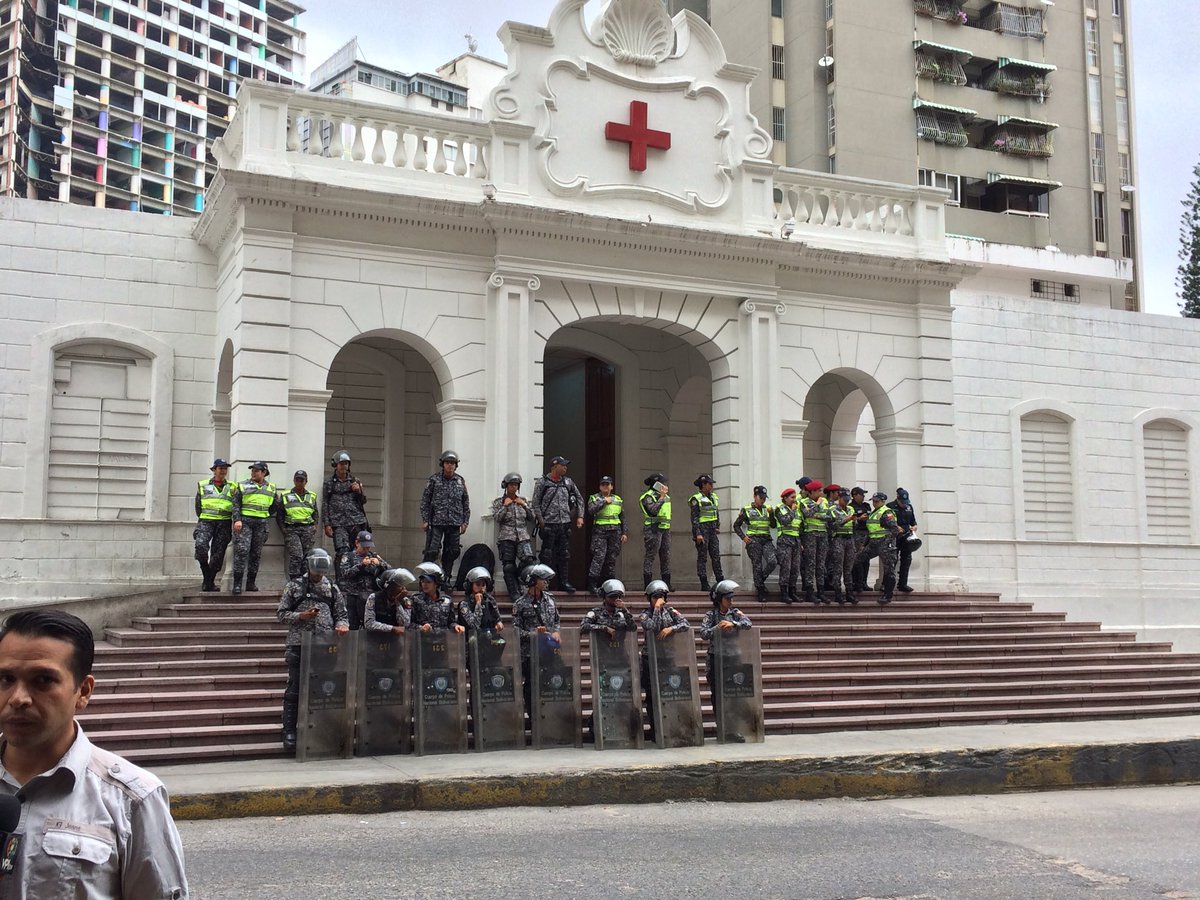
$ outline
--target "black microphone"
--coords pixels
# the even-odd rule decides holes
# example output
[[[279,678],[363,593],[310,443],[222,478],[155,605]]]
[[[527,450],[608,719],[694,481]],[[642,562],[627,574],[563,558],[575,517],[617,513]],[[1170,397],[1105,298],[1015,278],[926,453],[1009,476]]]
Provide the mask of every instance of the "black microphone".
[[[8,834],[16,829],[20,821],[22,805],[15,795],[3,794],[0,797],[0,833]]]

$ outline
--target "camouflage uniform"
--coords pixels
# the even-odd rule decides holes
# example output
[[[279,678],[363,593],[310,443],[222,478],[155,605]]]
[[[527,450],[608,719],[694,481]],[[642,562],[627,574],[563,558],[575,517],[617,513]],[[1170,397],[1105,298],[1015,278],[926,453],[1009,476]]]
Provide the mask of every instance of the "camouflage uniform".
[[[859,562],[858,558],[867,545],[868,538],[866,520],[855,522],[854,537],[854,551],[855,561],[853,567],[853,589],[857,592],[867,590],[867,583],[869,571],[869,562]],[[856,516],[869,515],[871,511],[870,504],[865,501],[852,501],[851,505],[855,512]]]
[[[301,650],[303,633],[328,634],[339,626],[348,626],[347,611],[343,597],[338,587],[325,577],[315,584],[306,576],[289,582],[282,595],[276,613],[277,619],[288,626],[285,655],[288,677],[283,698],[283,730],[294,732],[299,705]],[[298,617],[312,607],[318,610],[317,618],[305,620]]]
[[[250,480],[240,482],[233,496],[233,523],[242,522],[242,529],[234,537],[233,574],[235,585],[239,584],[244,573],[247,585],[254,585],[261,560],[261,553],[269,535],[269,526],[279,507],[278,489],[270,482],[265,480],[261,486]],[[250,490],[264,490],[275,494],[264,516],[254,516],[243,512],[243,495]]]
[[[713,493],[706,495],[698,491],[689,500],[691,522],[693,541],[698,537],[703,537],[703,543],[696,543],[697,573],[702,589],[707,586],[707,560],[711,560],[711,564],[715,583],[725,579],[720,558],[720,544],[719,533],[720,525],[717,494]],[[700,521],[703,517],[711,521]]]
[[[829,511],[828,502],[823,497],[816,501],[807,498],[801,501],[804,517],[804,525],[801,533],[804,553],[804,588],[807,600],[814,602],[819,599],[824,587],[828,537],[827,526]]]
[[[667,514],[662,511],[665,506],[669,511],[671,500],[669,494],[661,500],[652,488],[643,493],[639,499],[639,503],[643,511],[643,531],[644,545],[643,578],[644,584],[648,584],[653,578],[653,566],[655,555],[659,560],[662,581],[671,584],[671,558],[670,521],[649,521]]]
[[[358,480],[350,473],[345,480],[339,480],[335,472],[324,482],[321,507],[321,522],[323,526],[331,527],[333,531],[335,570],[339,579],[349,565],[355,539],[359,531],[369,530],[365,509],[367,498],[364,487],[360,483],[360,491],[354,492],[350,485]]]
[[[493,631],[501,621],[501,615],[496,599],[491,592],[485,593],[481,602],[477,606],[474,599],[474,593],[469,592],[467,596],[458,603],[456,622],[465,627],[468,638],[480,631]]]
[[[835,506],[831,511],[833,517],[830,523],[831,533],[829,539],[830,551],[829,579],[836,599],[839,603],[851,597],[854,591],[853,569],[856,556],[853,518],[856,512],[849,505],[844,509]]]
[[[751,619],[735,607],[731,607],[728,613],[721,614],[718,607],[714,607],[706,613],[699,629],[700,638],[708,642],[706,654],[706,680],[715,697],[714,683],[715,673],[715,651],[713,643],[713,636],[718,627],[719,621],[731,621],[736,628],[743,629],[752,627]]]
[[[293,488],[281,493],[277,516],[280,527],[284,535],[288,574],[290,580],[302,576],[306,573],[305,558],[315,544],[317,523],[319,518],[316,494],[308,490],[302,494]],[[302,514],[310,508],[312,513],[306,517]]]
[[[423,593],[418,593],[413,596],[411,620],[412,625],[419,627],[427,624],[431,625],[432,630],[446,630],[456,624],[457,611],[451,598],[441,593],[436,600],[432,600]]]
[[[565,476],[557,481],[546,474],[535,481],[531,504],[541,531],[541,547],[538,560],[556,571],[560,584],[565,585],[569,583],[570,529],[575,519],[582,518],[585,505],[583,496],[571,478]]]
[[[408,627],[411,623],[411,596],[407,596],[399,603],[393,602],[384,590],[372,594],[367,598],[364,614],[363,629],[369,631],[390,632],[394,626]]]
[[[510,602],[514,602],[520,593],[518,572],[536,561],[532,551],[532,539],[536,524],[536,518],[528,503],[524,505],[515,503],[504,504],[505,496],[500,496],[492,503],[492,517],[497,529],[497,549]]]
[[[613,492],[609,498],[619,505],[616,515],[620,524],[596,524],[596,518],[604,519],[607,512],[612,519],[611,511],[606,508],[611,506],[601,494],[597,493],[589,498],[587,506],[588,515],[593,520],[591,540],[591,560],[588,574],[589,588],[593,588],[604,580],[615,577],[616,564],[621,550],[621,537],[628,534],[628,530],[625,522],[621,498]]]
[[[425,547],[422,558],[424,562],[438,562],[439,552],[441,556],[440,565],[448,582],[451,577],[453,566],[461,552],[460,529],[470,521],[469,497],[465,480],[457,472],[448,478],[440,470],[429,477],[420,502],[421,521],[428,524]]]
[[[588,611],[582,620],[580,628],[581,634],[587,634],[593,632],[604,632],[608,628],[612,628],[616,631],[636,631],[637,624],[633,616],[626,608],[615,608],[610,611],[605,604],[601,604]]]
[[[776,544],[779,563],[779,586],[786,602],[794,597],[802,563],[799,531],[803,519],[799,506],[790,509],[786,504],[781,504],[775,511],[779,534]]]
[[[890,600],[895,584],[895,573],[897,562],[896,535],[902,531],[892,510],[885,506],[873,511],[868,523],[869,530],[872,524],[885,533],[881,536],[869,534],[867,545],[858,555],[857,562],[869,564],[870,559],[878,557],[880,561],[880,573],[883,589],[882,603]]]
[[[749,536],[751,542],[744,547],[750,560],[755,588],[761,593],[766,591],[766,581],[771,565],[769,548],[773,547],[770,529],[776,524],[775,511],[768,503],[759,508],[750,503],[742,508],[733,526],[734,533],[743,541]],[[766,533],[761,532],[762,527],[766,527]]]
[[[353,564],[347,568],[341,584],[347,603],[351,630],[360,630],[365,624],[365,609],[368,598],[379,588],[378,579],[381,574],[390,568],[389,564],[381,559],[379,563],[364,563],[365,558],[377,556],[372,548],[366,548],[366,553],[358,555]]]
[[[532,642],[537,638],[537,628],[542,625],[548,633],[558,632],[560,627],[560,617],[552,596],[544,590],[540,597],[536,599],[527,593],[523,593],[517,598],[513,608],[513,623],[517,630],[520,640],[521,663],[524,685],[523,693],[526,711],[530,711],[531,701],[530,658]]]
[[[642,612],[639,618],[639,622],[648,641],[651,635],[657,640],[660,631],[670,629],[673,634],[690,630],[690,625],[685,617],[665,602],[662,607],[656,610],[653,606]],[[654,682],[650,670],[648,651],[644,646],[641,655],[641,680],[645,698],[646,720],[649,725],[649,740],[656,740],[653,711]]]
[[[214,578],[222,568],[227,548],[232,538],[232,518],[215,519],[202,518],[202,497],[206,496],[219,498],[221,491],[226,490],[232,504],[232,494],[236,492],[236,485],[228,481],[219,486],[211,479],[199,482],[195,500],[195,510],[198,520],[194,535],[194,554],[202,569],[207,565]]]

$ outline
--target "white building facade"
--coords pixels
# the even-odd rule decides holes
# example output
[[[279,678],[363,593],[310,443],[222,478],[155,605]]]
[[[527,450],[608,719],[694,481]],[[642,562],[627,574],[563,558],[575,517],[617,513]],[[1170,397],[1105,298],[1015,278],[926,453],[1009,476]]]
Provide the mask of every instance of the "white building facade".
[[[196,225],[10,201],[0,222],[5,308],[0,534],[8,592],[19,598],[102,596],[194,580],[192,493],[216,454],[233,460],[236,478],[264,458],[280,484],[305,467],[315,487],[335,449],[349,449],[370,496],[368,515],[388,560],[409,566],[420,558],[419,493],[443,447],[457,450],[472,494],[473,519],[464,543],[493,541],[488,509],[505,471],[522,472],[527,494],[549,455],[566,454],[585,494],[603,474],[614,474],[632,530],[619,572],[633,582],[642,562],[636,501],[648,472],[665,471],[674,490],[674,580],[695,585],[686,498],[698,473],[712,473],[721,501],[727,573],[747,577],[741,549],[727,529],[757,483],[777,494],[803,474],[913,495],[924,540],[911,580],[918,589],[995,591],[1183,642],[1196,639],[1185,589],[1200,583],[1200,548],[1188,477],[1195,467],[1200,343],[1194,324],[1116,311],[1089,302],[1128,273],[1115,263],[1030,251],[990,252],[944,235],[944,191],[781,168],[747,102],[754,71],[728,63],[712,29],[688,12],[669,20],[656,0],[616,0],[589,22],[582,0],[562,0],[546,28],[505,25],[509,69],[481,122],[251,84],[241,91],[238,116],[215,151],[221,168]],[[1030,273],[1052,284],[1075,284],[1078,303],[1027,298]]]

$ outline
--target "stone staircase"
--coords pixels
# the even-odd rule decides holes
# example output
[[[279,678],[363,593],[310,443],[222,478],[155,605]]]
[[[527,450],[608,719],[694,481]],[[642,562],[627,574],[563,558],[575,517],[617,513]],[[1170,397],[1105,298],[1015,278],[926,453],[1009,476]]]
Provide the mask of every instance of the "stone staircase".
[[[739,604],[761,630],[766,728],[772,734],[945,725],[1200,714],[1200,654],[1171,653],[1170,644],[1138,642],[1132,633],[1101,631],[1098,622],[1067,622],[1065,614],[1034,612],[1030,604],[1001,602],[995,594],[910,594],[882,608],[869,593],[857,607],[765,604],[749,599]],[[264,592],[240,595],[188,593],[153,617],[135,618],[128,628],[108,628],[96,654],[97,693],[79,719],[95,742],[139,762],[177,762],[282,754],[279,738],[280,705],[286,676],[283,655],[285,629],[273,617],[279,594]],[[671,601],[697,627],[709,604],[706,594],[680,592]],[[595,600],[581,594],[558,598],[564,625],[576,625]],[[697,641],[702,673],[704,647]],[[706,713],[711,716],[701,676]],[[641,609],[640,594],[630,606]]]

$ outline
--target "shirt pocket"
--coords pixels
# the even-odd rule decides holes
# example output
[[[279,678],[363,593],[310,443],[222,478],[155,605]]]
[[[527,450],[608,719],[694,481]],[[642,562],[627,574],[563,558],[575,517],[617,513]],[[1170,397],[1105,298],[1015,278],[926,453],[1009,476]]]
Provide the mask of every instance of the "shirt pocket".
[[[73,829],[48,827],[43,837],[42,848],[47,855],[62,861],[76,861],[87,866],[99,866],[105,864],[114,856],[115,844],[97,835],[81,833]]]

